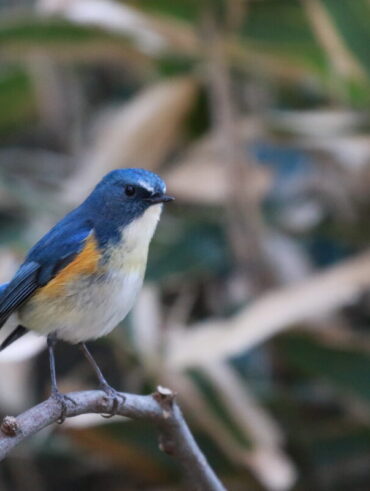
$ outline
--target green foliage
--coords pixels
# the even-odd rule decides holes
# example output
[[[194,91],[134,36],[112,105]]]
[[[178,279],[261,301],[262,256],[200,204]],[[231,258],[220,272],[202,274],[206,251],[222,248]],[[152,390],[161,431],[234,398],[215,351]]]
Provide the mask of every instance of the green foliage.
[[[326,346],[319,341],[309,337],[289,336],[279,342],[280,349],[282,349],[283,356],[286,361],[309,375],[319,377],[334,387],[345,392],[348,391],[360,397],[370,403],[370,388],[368,382],[368,374],[370,370],[370,355],[358,350],[353,350],[346,348],[337,348]]]
[[[193,279],[210,275],[221,275],[226,273],[230,267],[230,253],[221,224],[211,220],[202,219],[201,214],[196,215],[180,209],[179,214],[174,223],[163,224],[163,229],[154,240],[151,252],[151,261],[148,265],[148,278],[158,280],[181,274],[185,277]],[[177,234],[172,234],[173,227],[176,228]]]
[[[247,44],[260,50],[272,53],[278,56],[288,56],[304,65],[307,65],[317,70],[325,70],[325,58],[320,46],[311,29],[302,7],[301,2],[297,0],[284,0],[277,2],[274,0],[268,0],[261,2],[251,2],[249,11],[242,29],[242,33]]]
[[[24,129],[25,125],[35,119],[36,107],[33,90],[30,78],[25,70],[19,67],[9,67],[0,71],[0,133],[9,135],[12,132]]]
[[[342,0],[339,2],[335,0],[321,0],[328,12],[336,27],[341,38],[351,51],[354,56],[367,71],[370,76],[370,60],[368,47],[370,42],[370,28],[368,20],[370,15],[370,4],[365,0],[358,0],[354,1],[348,0]]]
[[[198,18],[202,2],[195,0],[189,0],[185,2],[166,0],[160,0],[153,2],[142,0],[131,0],[129,3],[134,6],[144,10],[145,11],[166,16],[173,16],[174,18],[190,22],[196,22]]]
[[[37,17],[21,18],[16,21],[0,24],[0,51],[15,46],[32,47],[39,46],[46,50],[51,46],[70,47],[77,47],[82,44],[88,46],[97,42],[114,42],[124,46],[126,41],[123,36],[116,35],[96,27],[78,25],[74,23],[58,19],[40,19]]]

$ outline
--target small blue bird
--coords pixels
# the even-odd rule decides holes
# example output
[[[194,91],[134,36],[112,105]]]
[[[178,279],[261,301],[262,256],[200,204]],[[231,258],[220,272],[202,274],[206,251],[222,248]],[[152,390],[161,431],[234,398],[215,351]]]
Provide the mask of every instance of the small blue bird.
[[[16,317],[17,326],[1,344],[0,351],[22,336],[29,330],[47,336],[51,376],[51,396],[57,400],[61,407],[60,421],[65,420],[67,396],[59,392],[56,380],[54,350],[57,340],[78,344],[97,375],[101,387],[112,400],[112,415],[118,408],[119,394],[108,384],[84,343],[108,334],[129,312],[142,285],[147,259],[149,245],[160,217],[163,203],[173,201],[173,197],[166,195],[165,183],[158,175],[143,169],[118,169],[107,174],[82,204],[68,214],[49,231],[31,250],[11,281],[0,288],[0,327]]]

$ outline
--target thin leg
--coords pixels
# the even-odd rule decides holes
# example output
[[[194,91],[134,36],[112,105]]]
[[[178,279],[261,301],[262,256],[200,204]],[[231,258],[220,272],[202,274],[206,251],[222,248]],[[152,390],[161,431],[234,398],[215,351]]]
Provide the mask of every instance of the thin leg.
[[[61,393],[58,388],[56,378],[55,359],[54,350],[57,340],[54,334],[52,334],[47,337],[47,342],[49,357],[50,366],[51,386],[51,397],[55,399],[59,404],[61,408],[61,412],[60,417],[58,421],[59,424],[63,423],[66,417],[67,405],[66,401],[70,401],[76,403],[71,398]]]
[[[88,361],[90,365],[94,371],[98,379],[100,387],[109,386],[99,367],[96,362],[92,356],[85,343],[79,343],[79,346],[84,355]]]
[[[57,341],[54,335],[49,335],[47,338],[47,342],[49,357],[50,368],[51,386],[51,392],[53,393],[58,392],[58,389],[56,379],[55,357],[54,353],[54,349]]]
[[[98,379],[100,388],[106,393],[108,397],[112,399],[112,409],[110,415],[101,415],[104,417],[111,417],[116,414],[119,406],[120,400],[124,402],[124,396],[118,392],[108,384],[99,367],[96,362],[92,356],[85,343],[79,343],[80,348],[90,365],[94,371]]]

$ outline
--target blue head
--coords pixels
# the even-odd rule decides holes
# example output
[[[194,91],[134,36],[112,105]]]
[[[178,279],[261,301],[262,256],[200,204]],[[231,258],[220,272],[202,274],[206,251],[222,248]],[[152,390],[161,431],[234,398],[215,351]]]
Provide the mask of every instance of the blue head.
[[[101,225],[100,231],[105,235],[107,230],[113,231],[113,230],[129,224],[144,215],[147,210],[155,205],[160,205],[166,202],[172,201],[174,198],[165,194],[166,188],[164,181],[155,173],[143,169],[132,168],[128,169],[120,169],[112,171],[105,176],[97,185],[83,205],[89,207],[91,213],[97,218]]]

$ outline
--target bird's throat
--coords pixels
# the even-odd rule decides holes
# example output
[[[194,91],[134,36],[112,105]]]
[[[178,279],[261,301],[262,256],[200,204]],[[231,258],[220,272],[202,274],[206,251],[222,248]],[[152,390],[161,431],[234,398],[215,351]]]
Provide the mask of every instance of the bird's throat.
[[[149,245],[154,233],[160,217],[162,209],[162,204],[158,204],[152,206],[146,210],[143,214],[121,230],[121,238],[119,242],[114,244],[110,247],[108,252],[109,260],[109,269],[116,269],[128,271],[137,270],[144,270],[146,266],[147,257]]]

